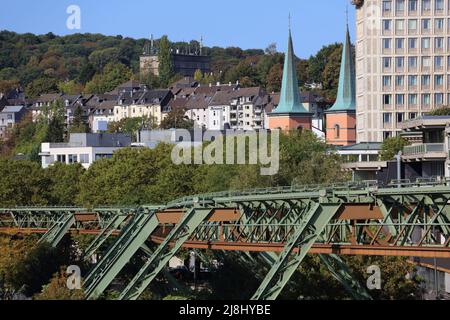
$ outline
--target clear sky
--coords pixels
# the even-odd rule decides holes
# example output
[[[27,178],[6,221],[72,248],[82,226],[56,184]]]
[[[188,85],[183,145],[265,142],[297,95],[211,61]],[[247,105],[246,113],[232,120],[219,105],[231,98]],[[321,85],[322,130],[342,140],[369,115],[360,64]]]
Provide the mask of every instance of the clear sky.
[[[289,11],[292,16],[292,29],[296,54],[304,58],[318,51],[323,45],[345,40],[346,6],[351,0],[228,0],[224,1],[212,0],[43,0],[2,0],[2,13],[0,19],[0,29],[14,31],[20,33],[31,32],[37,34],[44,34],[50,32],[60,35],[76,33],[100,33],[108,35],[121,35],[136,38],[148,38],[152,33],[157,38],[166,33],[172,41],[187,41],[203,37],[206,46],[238,46],[244,49],[255,48],[265,49],[272,42],[276,42],[280,51],[286,49],[288,19]],[[78,5],[81,10],[81,30],[70,30],[65,26],[69,16],[66,12],[69,5]],[[355,8],[349,4],[349,23],[353,40]]]

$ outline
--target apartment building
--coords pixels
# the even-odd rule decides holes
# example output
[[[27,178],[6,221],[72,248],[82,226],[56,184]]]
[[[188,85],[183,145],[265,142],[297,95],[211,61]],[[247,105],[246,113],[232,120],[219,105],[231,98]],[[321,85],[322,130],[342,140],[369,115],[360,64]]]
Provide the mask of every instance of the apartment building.
[[[68,143],[42,143],[40,154],[43,168],[47,168],[57,162],[68,164],[80,163],[84,168],[88,168],[97,160],[105,158],[111,158],[114,152],[123,148],[132,146],[131,145],[132,140],[130,136],[123,134],[105,134],[107,133],[91,134],[80,133],[71,135]]]
[[[356,102],[357,124],[357,142],[380,142],[389,137],[398,135],[401,130],[401,123],[407,120],[414,119],[435,109],[450,104],[450,77],[447,73],[450,69],[450,0],[366,0],[364,1],[355,1],[357,11],[356,26],[357,39],[356,48],[356,77],[357,97]]]

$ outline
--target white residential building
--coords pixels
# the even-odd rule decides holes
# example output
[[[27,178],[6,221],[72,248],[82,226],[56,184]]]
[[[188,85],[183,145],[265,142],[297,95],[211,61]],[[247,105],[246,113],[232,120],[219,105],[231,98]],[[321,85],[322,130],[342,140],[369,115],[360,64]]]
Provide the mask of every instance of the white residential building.
[[[104,158],[111,158],[114,152],[122,148],[131,146],[131,137],[123,134],[84,134],[71,134],[70,139],[68,143],[42,143],[40,155],[42,160],[42,167],[46,168],[57,162],[68,164],[80,163],[85,168],[89,168],[94,161]]]

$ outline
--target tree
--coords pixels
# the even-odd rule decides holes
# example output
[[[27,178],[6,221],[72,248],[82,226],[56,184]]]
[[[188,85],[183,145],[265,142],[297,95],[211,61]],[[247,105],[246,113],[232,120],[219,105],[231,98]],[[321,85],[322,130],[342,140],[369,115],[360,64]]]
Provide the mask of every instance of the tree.
[[[162,129],[174,129],[172,128],[181,129],[192,129],[194,126],[194,121],[191,120],[186,117],[184,109],[179,108],[171,111],[162,121],[160,125],[161,130]]]
[[[30,250],[25,257],[15,262],[9,276],[8,280],[15,290],[19,290],[29,297],[41,291],[43,285],[47,284],[54,273],[58,271],[59,267],[64,264],[68,264],[70,260],[70,256],[68,252],[62,249],[53,248],[49,243],[42,243],[37,245]]]
[[[48,123],[48,127],[45,139],[45,142],[56,143],[60,143],[64,141],[65,127],[65,119],[64,115],[65,111],[62,101],[58,100],[52,104],[47,116],[49,120]]]
[[[34,296],[35,300],[83,300],[85,299],[84,291],[75,289],[73,290],[67,288],[67,277],[65,268],[61,268],[59,272],[54,274],[50,281],[47,285],[44,285],[42,291]]]
[[[58,85],[58,87],[59,91],[64,93],[68,95],[76,95],[82,93],[84,88],[82,84],[77,83],[73,80],[70,81],[62,82],[61,81]]]
[[[316,55],[309,58],[309,80],[316,83],[323,83],[323,73],[329,60],[329,58],[334,51],[339,50],[341,44],[336,43],[322,47]]]
[[[133,77],[133,73],[129,68],[124,65],[120,63],[113,63],[111,62],[106,65],[101,73],[94,76],[91,81],[86,84],[85,91],[89,93],[103,93],[111,91],[121,84],[129,80]]]
[[[42,94],[47,93],[57,93],[58,91],[58,87],[56,79],[47,77],[43,78],[40,78],[33,81],[29,84],[26,88],[27,97],[33,98],[37,97]]]
[[[195,72],[194,76],[194,80],[200,83],[202,82],[203,78],[203,74],[201,70],[197,69]]]
[[[265,54],[268,55],[275,55],[277,52],[277,45],[276,43],[272,43],[270,44],[269,44],[265,50]]]
[[[385,139],[382,145],[382,149],[380,155],[380,159],[383,161],[389,161],[393,160],[396,155],[401,151],[402,151],[404,147],[409,145],[410,143],[405,139],[399,136],[392,138]]]
[[[450,115],[450,107],[446,106],[443,107],[439,108],[438,108],[434,110],[429,113],[430,116],[446,116]]]
[[[166,88],[169,84],[170,80],[174,75],[172,58],[171,51],[171,45],[169,40],[167,36],[163,36],[159,42],[159,74],[161,85]]]
[[[82,107],[78,105],[75,109],[74,114],[73,122],[72,123],[69,130],[70,133],[87,133],[89,130],[89,126],[85,123],[84,119],[84,115]]]
[[[84,170],[80,163],[69,165],[60,163],[56,163],[42,171],[43,175],[49,183],[46,189],[48,202],[50,205],[59,206],[72,206],[76,205],[76,196],[79,194],[81,186],[80,181],[84,172]]]
[[[109,123],[108,128],[108,132],[113,133],[123,133],[128,134],[134,138],[135,138],[139,130],[147,130],[154,129],[157,127],[155,118],[150,116],[144,116],[146,117],[126,118],[122,119],[117,122],[113,122]]]
[[[268,92],[279,92],[281,89],[283,73],[283,68],[282,64],[277,64],[272,67],[267,75],[266,82],[266,87]]]

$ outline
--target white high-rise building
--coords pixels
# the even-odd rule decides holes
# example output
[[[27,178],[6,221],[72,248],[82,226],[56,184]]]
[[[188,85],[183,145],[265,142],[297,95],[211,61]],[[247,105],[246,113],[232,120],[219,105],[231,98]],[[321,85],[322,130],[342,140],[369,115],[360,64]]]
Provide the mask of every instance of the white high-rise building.
[[[357,9],[356,18],[356,32],[357,36],[356,51],[357,103],[357,142],[380,142],[387,138],[398,134],[401,122],[418,117],[436,108],[450,104],[450,0],[354,0]]]

